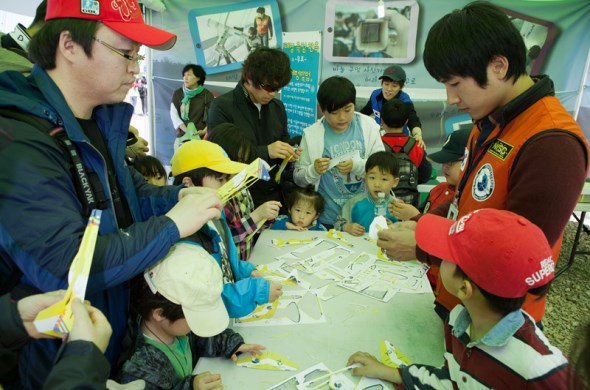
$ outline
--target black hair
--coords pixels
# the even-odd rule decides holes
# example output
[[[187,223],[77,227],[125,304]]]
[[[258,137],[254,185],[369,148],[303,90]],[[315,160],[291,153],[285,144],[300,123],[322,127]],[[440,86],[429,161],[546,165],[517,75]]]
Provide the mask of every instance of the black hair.
[[[148,155],[144,156],[139,156],[134,159],[133,163],[133,167],[138,171],[146,178],[156,177],[160,176],[166,178],[166,172],[164,167],[159,159],[153,156]]]
[[[217,144],[226,152],[230,160],[247,164],[252,162],[257,158],[256,146],[239,127],[232,123],[221,123],[208,132],[207,140]]]
[[[73,41],[82,46],[86,55],[90,58],[92,57],[92,47],[93,39],[100,23],[93,20],[86,20],[71,18],[64,18],[62,19],[54,19],[47,21],[31,39],[28,50],[29,58],[43,69],[50,70],[56,68],[56,55],[61,33],[64,31],[69,31]]]
[[[265,7],[258,7],[256,11],[256,13],[266,14],[265,13]]]
[[[249,79],[255,88],[259,88],[259,84],[267,84],[277,88],[282,88],[290,82],[292,75],[289,58],[286,53],[279,49],[260,47],[251,52],[243,63],[242,70],[242,83]]]
[[[132,280],[131,284],[130,301],[130,310],[134,315],[138,315],[147,320],[151,318],[154,310],[158,309],[162,310],[161,315],[171,322],[176,321],[185,317],[181,305],[173,303],[160,294],[159,292],[153,293],[144,278],[142,273]]]
[[[527,56],[532,59],[536,59],[539,55],[541,51],[541,47],[538,45],[533,45],[528,49]]]
[[[205,83],[206,77],[206,73],[203,67],[199,65],[193,64],[188,64],[183,67],[181,76],[185,76],[184,75],[187,71],[192,70],[193,74],[199,79],[197,82],[198,85],[202,85]]]
[[[323,81],[320,85],[317,92],[317,97],[318,103],[322,111],[332,112],[342,108],[351,103],[355,104],[356,94],[356,90],[354,84],[347,78],[340,76],[332,76]]]
[[[316,191],[314,185],[309,185],[305,187],[294,187],[287,199],[289,211],[297,202],[302,202],[311,204],[319,215],[324,211],[325,205],[324,199],[320,193]]]
[[[381,85],[382,85],[384,80],[386,80],[392,83],[398,84],[401,90],[404,87],[405,83],[404,81],[400,80],[392,80],[391,78],[387,77],[383,77],[381,80]]]
[[[526,293],[524,296],[516,298],[508,298],[500,297],[491,293],[490,293],[473,282],[457,264],[456,266],[454,276],[463,278],[470,281],[478,287],[489,306],[494,311],[503,315],[506,315],[521,308],[526,298]],[[538,299],[542,299],[547,293],[552,282],[550,282],[542,286],[529,290],[528,293],[538,296]]]
[[[395,177],[399,177],[399,162],[396,156],[392,153],[388,151],[380,151],[374,153],[370,155],[366,162],[365,168],[365,172],[367,172],[371,169],[375,167],[379,168],[381,172],[385,173],[389,173]]]
[[[219,180],[229,175],[224,173],[218,172],[205,167],[201,167],[179,174],[174,177],[173,185],[180,185],[185,177],[189,177],[195,186],[202,186],[205,177],[213,177]]]
[[[496,56],[503,56],[507,58],[509,64],[505,80],[515,77],[513,83],[519,77],[526,74],[526,49],[522,36],[503,11],[496,6],[484,1],[477,1],[469,4],[460,10],[456,10],[437,21],[430,30],[426,41],[423,56],[424,65],[432,77],[439,81],[444,82],[455,76],[473,78],[482,89],[488,84],[487,73],[487,67]]]
[[[391,128],[401,128],[405,125],[408,120],[410,110],[407,104],[398,99],[392,99],[384,103],[380,112],[380,117],[382,122],[386,125]]]
[[[33,20],[29,27],[30,28],[38,24],[40,25],[44,24],[46,15],[47,7],[47,0],[43,0],[38,6]]]

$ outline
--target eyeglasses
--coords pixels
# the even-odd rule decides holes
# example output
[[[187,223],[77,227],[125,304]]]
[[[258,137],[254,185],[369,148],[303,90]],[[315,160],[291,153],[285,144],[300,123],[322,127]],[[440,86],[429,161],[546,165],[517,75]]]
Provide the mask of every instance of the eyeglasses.
[[[124,52],[99,39],[100,38],[93,37],[93,39],[113,52],[123,57],[129,61],[136,64],[140,64],[145,58],[145,56],[138,54],[132,56]]]
[[[274,87],[268,84],[259,83],[259,87],[263,89],[267,92],[271,93],[279,91],[282,87]]]

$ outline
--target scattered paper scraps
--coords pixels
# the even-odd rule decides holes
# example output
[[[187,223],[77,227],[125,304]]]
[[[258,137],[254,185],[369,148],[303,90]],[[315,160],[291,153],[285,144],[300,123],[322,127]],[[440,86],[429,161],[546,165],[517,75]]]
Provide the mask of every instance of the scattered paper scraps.
[[[384,339],[380,344],[380,349],[381,359],[382,363],[390,367],[394,368],[405,367],[412,364],[408,357],[404,354],[396,347],[390,342]]]
[[[318,239],[318,237],[313,237],[315,238],[301,239],[297,239],[293,238],[287,239],[272,239],[270,244],[276,247],[291,246],[307,244],[314,241]]]
[[[240,318],[234,319],[234,326],[248,327],[257,326],[290,325],[316,323],[324,323],[326,320],[318,294],[313,290],[301,292],[285,291],[279,299],[272,303],[258,306],[253,313]]]
[[[276,385],[268,389],[271,390],[306,390],[325,389],[354,390],[355,387],[351,380],[346,377],[343,372],[333,372],[323,363],[320,363],[308,368]]]
[[[352,255],[353,251],[332,241],[323,239],[311,243],[303,247],[284,255],[278,257],[277,259],[284,261],[294,268],[309,274],[316,274],[321,270],[327,267],[333,263],[338,262]],[[321,278],[323,276],[315,275]]]
[[[358,262],[357,272],[352,274],[338,282],[339,286],[380,301],[387,302],[398,292],[411,293],[420,293],[432,291],[426,276],[427,266],[418,262],[403,262],[391,261],[386,263],[381,261],[376,262],[376,256],[364,253],[358,257],[362,260]],[[374,259],[372,262],[366,259]]]
[[[251,355],[243,357],[237,360],[236,364],[241,367],[266,370],[285,371],[295,371],[299,369],[299,365],[291,360],[285,358],[276,352],[266,351],[259,355]]]
[[[326,301],[338,296],[347,291],[346,289],[340,287],[335,283],[331,283],[323,287],[316,290],[319,298],[323,301]]]
[[[393,385],[379,379],[367,377],[363,376],[357,384],[354,390],[379,390],[394,389]]]
[[[279,283],[283,286],[283,291],[294,291],[309,290],[311,285],[311,284],[303,279],[300,275],[298,270],[292,269],[290,272],[285,269],[285,261],[275,261],[275,262],[260,266],[258,270],[262,273],[264,278],[272,282]]]
[[[351,242],[346,239],[343,233],[334,229],[330,229],[327,234],[327,237],[350,247],[354,246]]]

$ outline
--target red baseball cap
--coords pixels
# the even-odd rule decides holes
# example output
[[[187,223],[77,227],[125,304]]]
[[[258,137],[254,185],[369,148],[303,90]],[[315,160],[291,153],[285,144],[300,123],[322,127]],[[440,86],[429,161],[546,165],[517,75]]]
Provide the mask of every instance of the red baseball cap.
[[[419,221],[416,227],[415,237],[418,245],[427,252],[444,260],[458,265],[473,282],[486,291],[494,295],[505,298],[521,298],[531,289],[545,285],[554,277],[555,264],[552,258],[552,250],[544,234],[539,227],[521,216],[505,210],[481,209],[464,216],[456,221],[426,213]]]
[[[116,32],[133,41],[158,50],[167,50],[175,45],[177,37],[173,34],[146,24],[144,22],[140,7],[136,0],[48,0],[47,5],[46,21],[54,19],[67,18],[74,18],[99,21]]]

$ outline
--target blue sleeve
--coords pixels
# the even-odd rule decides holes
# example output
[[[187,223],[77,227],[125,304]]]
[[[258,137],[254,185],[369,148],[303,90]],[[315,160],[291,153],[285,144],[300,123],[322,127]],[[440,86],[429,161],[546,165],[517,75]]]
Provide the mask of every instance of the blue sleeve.
[[[263,278],[246,278],[232,283],[228,283],[224,285],[222,297],[230,318],[237,318],[245,316],[251,313],[257,306],[268,302],[269,294],[270,282]]]
[[[289,220],[289,217],[285,215],[279,215],[275,220],[270,229],[273,230],[287,230],[286,224]]]
[[[44,291],[51,291],[67,287],[68,274],[71,263],[79,248],[86,224],[71,176],[67,159],[54,141],[34,128],[23,124],[14,131],[15,138],[0,154],[0,167],[18,167],[18,175],[11,169],[0,169],[0,249],[3,265],[10,269],[16,264],[23,272],[22,282]],[[179,232],[172,220],[164,216],[153,216],[146,220],[136,222],[126,229],[117,229],[113,210],[103,210],[99,235],[97,239],[88,286],[88,294],[115,286],[127,281],[155,263],[167,253],[172,244],[179,239]]]
[[[236,264],[233,271],[234,271],[234,275],[237,281],[238,280],[245,279],[245,278],[249,278],[252,271],[256,270],[256,267],[251,263],[247,261],[237,260]]]
[[[132,167],[130,170],[133,182],[133,185],[136,191],[137,197],[139,203],[142,216],[144,220],[152,216],[158,216],[166,214],[178,201],[179,192],[185,186],[157,186],[146,182],[142,175]]]

